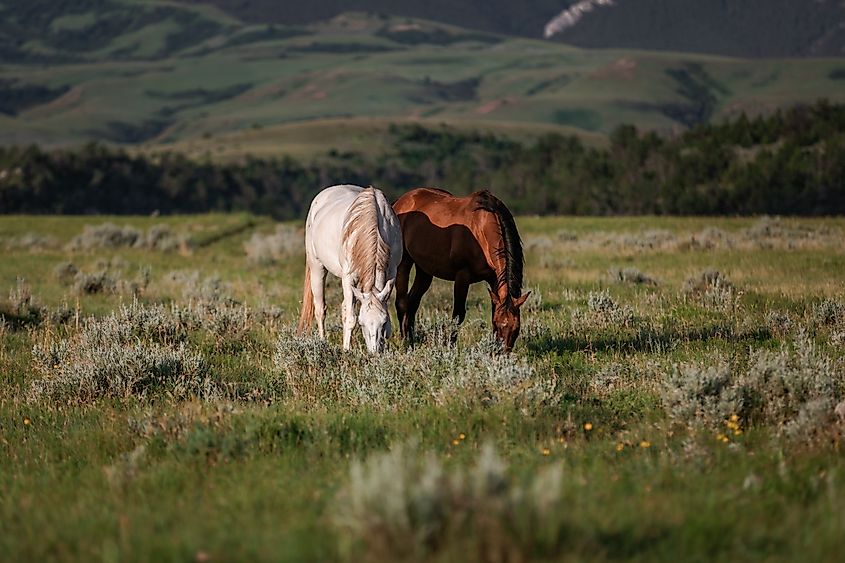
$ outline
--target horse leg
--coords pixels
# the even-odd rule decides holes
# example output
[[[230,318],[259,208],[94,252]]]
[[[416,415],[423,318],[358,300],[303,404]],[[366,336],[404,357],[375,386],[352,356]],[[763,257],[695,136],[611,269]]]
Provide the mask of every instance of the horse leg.
[[[459,271],[455,277],[454,290],[454,299],[452,317],[455,324],[451,332],[450,340],[453,345],[457,340],[457,327],[463,323],[466,315],[466,303],[470,282],[470,277],[468,272],[464,271]]]
[[[404,325],[404,332],[409,340],[413,340],[414,336],[414,332],[415,318],[423,296],[429,288],[432,282],[433,276],[421,270],[418,264],[415,270],[415,278],[408,299],[408,309]]]
[[[325,319],[326,307],[324,298],[325,280],[327,271],[320,262],[314,261],[310,266],[310,281],[313,298],[315,318],[316,318],[320,338],[325,340]]]
[[[355,298],[352,289],[352,277],[345,275],[342,280],[343,296],[342,312],[343,334],[343,350],[351,350],[351,338],[355,325],[355,313],[354,308]]]
[[[413,267],[413,262],[409,255],[405,252],[398,267],[395,286],[396,292],[396,298],[395,303],[400,331],[402,337],[407,339],[408,335],[406,331],[406,320],[408,309],[408,286],[411,268]]]

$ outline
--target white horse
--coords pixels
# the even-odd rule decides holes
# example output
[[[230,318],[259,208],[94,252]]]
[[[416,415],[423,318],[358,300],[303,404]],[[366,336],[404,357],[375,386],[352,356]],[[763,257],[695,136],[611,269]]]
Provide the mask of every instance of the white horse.
[[[324,320],[325,316],[324,285],[327,270],[341,279],[343,290],[343,349],[351,349],[351,336],[355,323],[354,303],[356,298],[361,304],[358,319],[368,350],[372,353],[380,353],[392,332],[387,303],[394,284],[403,249],[401,228],[398,218],[382,192],[372,186],[367,188],[353,185],[337,185],[325,189],[314,198],[307,216],[305,238],[306,262],[302,308],[298,329],[300,333],[309,329],[316,315],[320,338],[325,338]]]

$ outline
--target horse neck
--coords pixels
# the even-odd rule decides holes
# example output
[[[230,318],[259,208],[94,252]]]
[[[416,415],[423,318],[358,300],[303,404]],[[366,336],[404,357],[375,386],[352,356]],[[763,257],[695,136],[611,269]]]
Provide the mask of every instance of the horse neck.
[[[346,251],[351,268],[358,280],[357,286],[363,291],[370,291],[381,282],[382,288],[385,282],[384,275],[389,257],[389,247],[383,239],[380,231],[379,208],[375,192],[372,188],[368,188],[358,196],[348,210],[343,229],[343,246]]]
[[[508,266],[507,259],[507,254],[498,218],[492,212],[488,216],[493,220],[485,220],[480,229],[480,237],[477,237],[483,242],[482,246],[488,265],[493,271],[496,277],[496,283],[494,290],[503,301],[509,293],[507,281]]]

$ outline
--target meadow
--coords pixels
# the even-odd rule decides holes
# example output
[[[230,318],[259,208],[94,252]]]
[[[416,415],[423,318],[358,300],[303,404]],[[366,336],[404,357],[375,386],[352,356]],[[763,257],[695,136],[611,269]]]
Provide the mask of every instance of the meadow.
[[[845,222],[841,219],[718,218],[517,218],[526,250],[526,286],[533,294],[523,309],[523,330],[512,355],[498,355],[490,336],[489,301],[483,286],[471,288],[468,316],[455,347],[448,345],[451,285],[436,281],[419,314],[419,342],[409,347],[394,336],[384,356],[367,356],[358,332],[352,353],[340,352],[340,283],[329,280],[329,342],[293,334],[303,285],[302,227],[246,214],[145,217],[0,217],[0,535],[0,551],[9,561],[456,560],[837,560],[845,530],[845,461],[841,449],[845,420]]]

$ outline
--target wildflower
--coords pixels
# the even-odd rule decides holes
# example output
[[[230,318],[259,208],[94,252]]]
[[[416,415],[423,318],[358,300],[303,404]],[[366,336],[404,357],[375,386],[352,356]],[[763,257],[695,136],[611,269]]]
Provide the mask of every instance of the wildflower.
[[[721,434],[721,433],[716,436],[717,441],[722,441],[720,442],[726,443],[730,440],[729,439],[725,434]]]
[[[460,433],[459,435],[459,439],[461,440],[465,440],[466,436],[464,433]]]
[[[453,439],[452,441],[452,445],[459,445],[460,441],[457,439]]]
[[[592,423],[588,422],[583,425],[585,431],[591,431],[593,427]]]
[[[645,449],[645,448],[649,448],[651,446],[650,442],[646,440],[642,440],[639,445],[639,447]]]
[[[616,445],[616,448],[615,448],[617,452],[621,452],[624,448],[624,444],[622,442],[618,442]]]
[[[739,418],[738,415],[734,414],[733,413],[730,417],[730,421],[735,423],[737,422]]]
[[[542,453],[543,456],[547,456],[551,453],[549,448],[543,448]]]
[[[27,426],[31,424],[31,419],[27,417],[26,416],[23,420],[24,425],[28,425]]]

